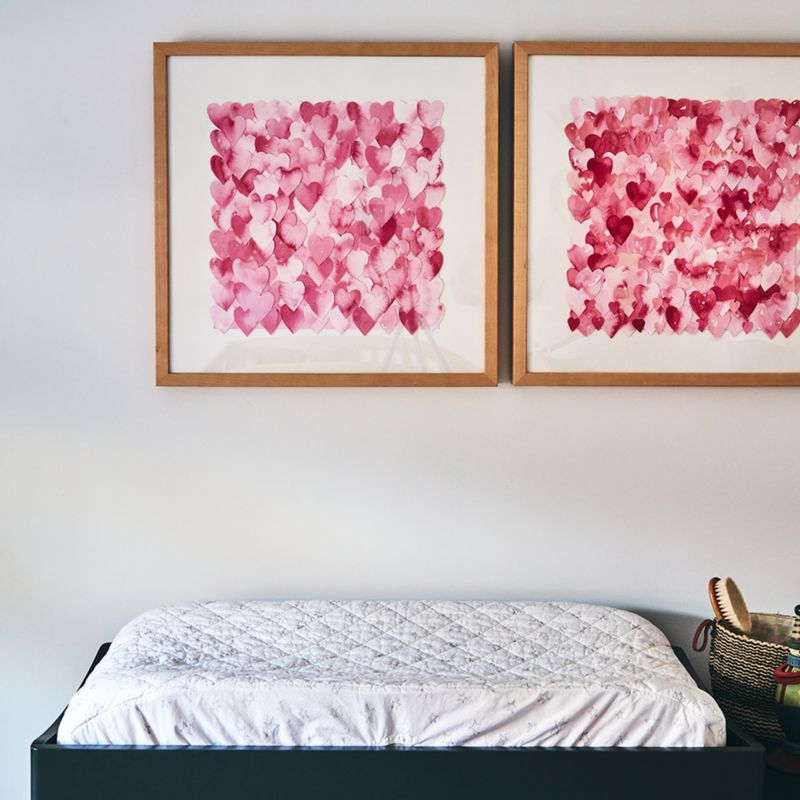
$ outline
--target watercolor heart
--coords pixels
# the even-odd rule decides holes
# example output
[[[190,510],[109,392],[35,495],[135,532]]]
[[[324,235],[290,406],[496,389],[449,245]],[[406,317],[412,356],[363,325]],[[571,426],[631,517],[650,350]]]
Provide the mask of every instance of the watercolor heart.
[[[417,105],[417,111],[419,118],[424,126],[428,128],[434,128],[441,121],[444,110],[443,102],[439,101],[429,102],[425,100],[420,100]]]
[[[289,212],[281,222],[278,228],[278,234],[282,240],[295,249],[299,249],[304,244],[308,230],[306,225],[297,218],[296,214]]]

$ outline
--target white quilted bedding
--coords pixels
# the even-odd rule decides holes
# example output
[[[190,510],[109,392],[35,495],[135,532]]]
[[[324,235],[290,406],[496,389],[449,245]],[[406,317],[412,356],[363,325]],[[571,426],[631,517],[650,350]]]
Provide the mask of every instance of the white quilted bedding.
[[[378,746],[394,744],[420,746],[722,746],[725,741],[725,719],[712,698],[695,685],[658,629],[637,615],[607,607],[570,603],[518,602],[226,602],[194,603],[149,611],[122,628],[107,655],[71,701],[59,728],[58,741],[65,744],[100,744]]]

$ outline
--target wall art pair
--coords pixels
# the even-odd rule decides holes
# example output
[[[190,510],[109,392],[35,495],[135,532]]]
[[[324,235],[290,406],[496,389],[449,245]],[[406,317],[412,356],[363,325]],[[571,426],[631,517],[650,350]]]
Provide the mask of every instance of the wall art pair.
[[[497,377],[498,45],[486,43],[168,43],[155,45],[157,329],[157,383],[161,385],[496,385]],[[518,384],[759,385],[800,384],[800,98],[799,45],[523,42],[514,46],[514,222],[513,383]]]

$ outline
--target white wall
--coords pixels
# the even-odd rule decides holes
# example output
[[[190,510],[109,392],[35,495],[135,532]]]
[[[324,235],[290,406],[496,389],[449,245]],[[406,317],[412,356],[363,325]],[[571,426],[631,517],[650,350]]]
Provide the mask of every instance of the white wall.
[[[100,642],[145,608],[190,598],[382,597],[575,598],[644,610],[683,646],[696,619],[707,614],[705,583],[710,574],[734,574],[758,610],[789,610],[800,598],[797,564],[798,391],[765,389],[512,389],[507,382],[509,352],[510,42],[515,38],[793,39],[800,34],[795,2],[781,2],[511,2],[246,2],[83,2],[4,0],[0,35],[2,74],[1,156],[0,423],[0,797],[27,797],[27,745],[61,709]],[[498,389],[248,390],[154,388],[153,359],[151,48],[153,39],[482,38],[502,41],[502,384]]]

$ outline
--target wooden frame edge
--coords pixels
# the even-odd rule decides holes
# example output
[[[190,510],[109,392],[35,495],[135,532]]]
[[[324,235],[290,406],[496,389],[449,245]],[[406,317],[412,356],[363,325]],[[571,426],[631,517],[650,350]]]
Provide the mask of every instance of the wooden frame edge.
[[[702,42],[680,41],[630,41],[530,40],[514,42],[514,46],[526,55],[574,55],[601,56],[605,55],[690,56],[759,56],[792,57],[800,56],[800,43],[792,42]]]
[[[528,55],[521,45],[515,41],[513,48],[513,111],[514,115],[513,132],[513,240],[512,244],[513,260],[512,301],[512,385],[521,385],[527,372],[527,296],[528,216]]]
[[[167,52],[160,44],[154,43],[153,49],[154,117],[154,191],[155,225],[155,284],[156,306],[156,385],[162,385],[169,374],[169,245],[168,112],[168,97]]]
[[[592,386],[599,387],[628,386],[651,387],[783,387],[800,386],[800,373],[760,373],[756,372],[736,373],[682,373],[678,372],[646,373],[600,372],[562,372],[558,373],[526,372],[516,385],[527,386]]]
[[[427,387],[432,386],[473,387],[498,386],[498,315],[499,43],[489,42],[153,42],[155,212],[156,386],[302,387]],[[485,277],[484,372],[470,373],[175,373],[169,370],[169,227],[168,58],[174,55],[219,55],[426,56],[483,57],[485,64],[485,216],[484,273]]]
[[[483,387],[496,386],[496,382],[489,373],[470,373],[168,373],[161,378],[160,386],[229,387],[352,387],[393,388],[448,387]]]
[[[226,56],[231,55],[338,56],[385,56],[389,57],[416,56],[489,56],[494,49],[500,46],[494,42],[453,42],[431,41],[422,42],[378,41],[373,42],[355,41],[308,41],[197,41],[155,42],[153,48],[158,48],[166,55]]]
[[[498,339],[499,233],[499,44],[495,44],[485,55],[485,190],[484,271],[485,279],[484,294],[485,298],[484,319],[484,370],[492,385],[498,385]]]
[[[529,56],[534,55],[601,55],[787,57],[800,57],[800,43],[666,42],[577,41],[537,40],[514,42],[514,157],[513,326],[512,381],[515,386],[609,386],[669,387],[680,386],[713,387],[781,387],[800,386],[800,372],[739,372],[735,373],[681,372],[529,372],[527,365],[528,191],[528,162]]]

